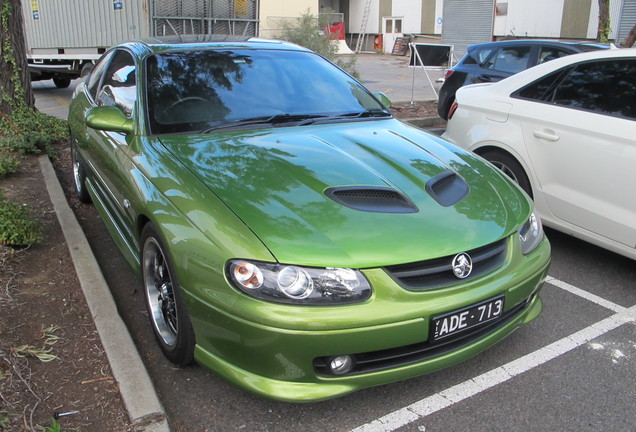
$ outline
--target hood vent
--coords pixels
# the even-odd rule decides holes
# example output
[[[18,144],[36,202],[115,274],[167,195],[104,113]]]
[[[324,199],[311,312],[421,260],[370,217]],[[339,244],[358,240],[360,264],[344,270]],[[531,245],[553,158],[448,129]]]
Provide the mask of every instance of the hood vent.
[[[409,199],[399,192],[394,189],[386,187],[378,187],[359,186],[355,187],[336,187],[325,190],[325,195],[335,201],[349,208],[365,212],[388,213],[414,213],[418,212],[417,207]]]
[[[465,197],[469,191],[469,187],[465,180],[454,172],[452,171],[446,171],[428,180],[426,185],[426,189],[433,199],[443,206],[448,207],[455,204]]]

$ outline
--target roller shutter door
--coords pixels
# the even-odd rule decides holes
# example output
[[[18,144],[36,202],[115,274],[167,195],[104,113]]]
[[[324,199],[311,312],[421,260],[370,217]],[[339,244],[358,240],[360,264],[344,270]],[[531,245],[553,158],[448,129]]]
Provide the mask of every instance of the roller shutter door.
[[[621,12],[621,16],[616,41],[620,42],[627,36],[629,32],[636,23],[636,0],[623,0],[623,4]]]
[[[487,42],[491,41],[493,32],[495,0],[444,0],[443,9],[442,40],[442,44],[450,44],[454,45],[454,56],[458,61],[466,52],[467,46],[473,44]]]

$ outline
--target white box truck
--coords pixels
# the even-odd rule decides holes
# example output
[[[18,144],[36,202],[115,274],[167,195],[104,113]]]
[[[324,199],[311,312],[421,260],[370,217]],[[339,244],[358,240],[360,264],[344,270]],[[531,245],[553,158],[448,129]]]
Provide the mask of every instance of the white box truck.
[[[29,70],[32,80],[44,80],[53,79],[57,87],[63,88],[68,86],[71,80],[88,73],[99,58],[109,47],[128,40],[155,36],[187,34],[224,34],[253,36],[258,33],[258,0],[23,0],[22,4]]]

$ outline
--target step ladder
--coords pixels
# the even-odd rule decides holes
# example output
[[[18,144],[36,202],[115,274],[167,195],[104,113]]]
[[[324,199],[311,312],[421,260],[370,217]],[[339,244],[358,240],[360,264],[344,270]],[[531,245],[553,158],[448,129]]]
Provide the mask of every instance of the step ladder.
[[[363,13],[360,29],[360,34],[359,32],[354,53],[360,53],[366,39],[366,30],[370,13],[372,0],[367,0]]]

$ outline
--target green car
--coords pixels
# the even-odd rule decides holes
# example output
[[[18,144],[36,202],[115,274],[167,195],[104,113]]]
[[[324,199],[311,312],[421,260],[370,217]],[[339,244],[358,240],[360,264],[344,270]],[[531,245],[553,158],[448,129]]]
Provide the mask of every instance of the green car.
[[[83,202],[92,201],[124,256],[142,280],[147,308],[156,339],[167,358],[180,366],[196,361],[243,388],[263,396],[286,401],[315,401],[432,372],[468,359],[496,343],[541,313],[539,293],[550,262],[550,247],[528,197],[503,174],[478,157],[392,117],[384,94],[372,94],[345,72],[313,52],[288,43],[258,39],[199,37],[188,41],[146,40],[122,44],[105,53],[90,75],[77,86],[69,112],[76,193]]]

